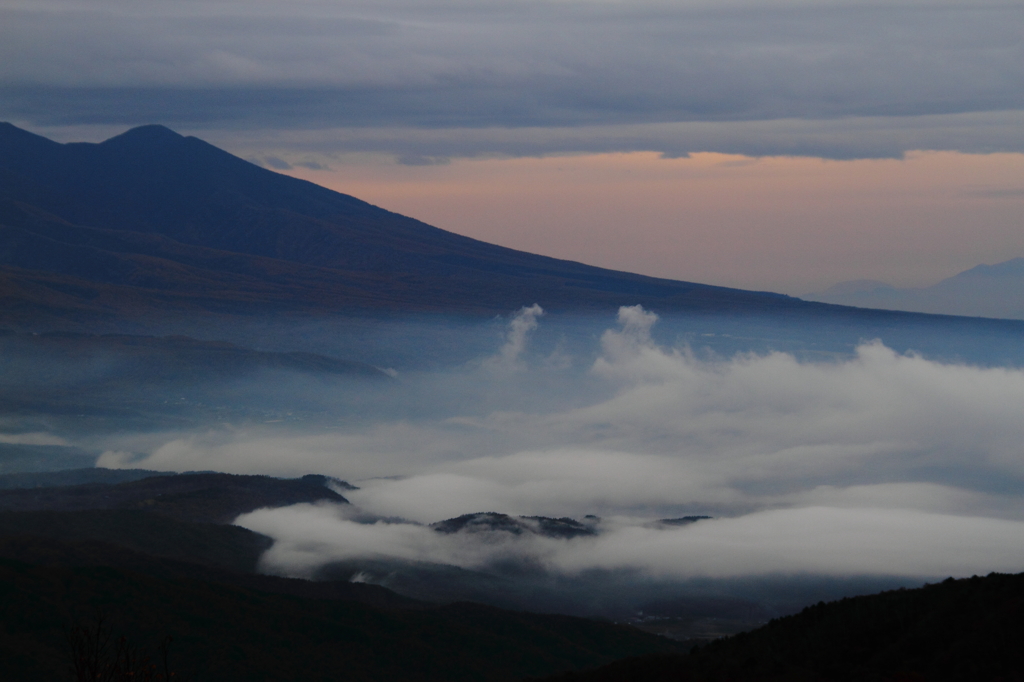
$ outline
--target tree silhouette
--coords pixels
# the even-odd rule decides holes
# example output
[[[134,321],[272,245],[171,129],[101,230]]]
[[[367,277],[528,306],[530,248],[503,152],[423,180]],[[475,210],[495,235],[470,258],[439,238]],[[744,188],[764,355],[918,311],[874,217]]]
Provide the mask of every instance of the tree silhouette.
[[[105,614],[97,612],[89,624],[75,622],[66,632],[70,664],[71,679],[75,682],[175,682],[181,679],[169,668],[169,647],[172,641],[171,637],[165,637],[158,648],[159,664],[153,661],[149,655],[143,652],[124,635],[115,637]]]

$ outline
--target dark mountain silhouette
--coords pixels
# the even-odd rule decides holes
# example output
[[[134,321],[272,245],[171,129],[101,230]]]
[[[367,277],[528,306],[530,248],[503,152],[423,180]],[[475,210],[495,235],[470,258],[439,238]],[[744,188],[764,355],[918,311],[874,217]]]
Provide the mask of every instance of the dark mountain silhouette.
[[[328,599],[352,601],[388,609],[422,609],[435,605],[404,597],[382,586],[345,581],[315,581],[258,574],[239,569],[237,564],[242,555],[231,558],[231,565],[223,564],[216,555],[203,556],[195,551],[203,546],[194,544],[182,545],[186,551],[180,556],[171,557],[149,554],[129,548],[122,539],[112,542],[90,539],[58,539],[54,537],[21,533],[10,536],[0,535],[0,557],[37,566],[66,567],[109,567],[169,580],[195,580],[311,599]],[[200,530],[226,529],[226,526],[210,526]],[[216,534],[211,532],[209,540],[217,540]],[[145,520],[153,520],[155,516],[149,515]],[[252,535],[265,540],[264,536]],[[160,529],[157,524],[152,530]]]
[[[115,640],[123,635],[139,651],[154,652],[161,641],[172,636],[170,667],[182,679],[233,681],[321,680],[382,681],[387,680],[455,682],[465,680],[504,682],[593,665],[631,655],[677,649],[670,641],[621,626],[571,617],[510,612],[469,603],[427,608],[384,608],[346,599],[315,598],[268,592],[253,587],[186,578],[166,578],[109,567],[37,565],[0,558],[0,658],[5,682],[68,679],[69,655],[67,634],[73,622],[92,628],[99,615]]]
[[[554,518],[538,516],[525,516],[513,517],[505,514],[493,512],[477,512],[441,521],[430,525],[435,531],[446,534],[459,533],[482,533],[503,532],[519,535],[525,533],[557,538],[571,538],[581,536],[597,535],[592,526],[567,517],[561,518]]]
[[[73,624],[92,628],[99,613],[113,638],[124,635],[136,651],[150,651],[166,637],[174,637],[173,668],[185,677],[196,672],[198,679],[243,680],[324,679],[373,680],[511,680],[603,663],[623,656],[679,649],[674,643],[629,628],[572,617],[517,613],[468,603],[439,606],[403,597],[381,586],[343,581],[307,581],[256,574],[259,557],[273,543],[268,537],[225,523],[235,514],[260,507],[320,500],[346,503],[324,484],[348,490],[346,483],[313,475],[291,480],[203,473],[153,476],[121,482],[45,487],[68,477],[53,474],[36,478],[40,487],[0,490],[0,506],[23,511],[0,511],[0,665],[4,680],[63,679],[69,663],[68,635]]]
[[[324,485],[353,490],[347,482],[316,475],[293,479],[208,473],[170,474],[150,471],[97,469],[6,476],[17,485],[0,491],[0,556],[29,563],[54,566],[102,566],[117,567],[163,578],[204,580],[305,597],[348,599],[382,606],[410,608],[420,604],[381,587],[345,582],[314,582],[257,575],[260,556],[273,544],[270,538],[229,523],[239,514],[259,508],[325,500],[344,505],[345,499]],[[67,481],[88,481],[64,486]]]
[[[141,510],[84,509],[76,511],[0,511],[0,536],[3,540],[22,539],[47,540],[55,547],[62,543],[102,543],[147,556],[179,561],[241,573],[255,573],[260,556],[272,545],[272,539],[240,527],[224,524],[188,522]],[[73,564],[118,566],[122,557],[104,555],[104,561],[68,561]],[[7,548],[7,556],[21,560],[46,556],[19,553],[10,544]],[[138,565],[130,564],[126,568],[141,570]]]
[[[666,310],[784,312],[823,310],[828,308],[777,294],[759,293],[634,275],[516,251],[453,234],[313,184],[265,170],[192,137],[183,137],[159,125],[142,126],[99,144],[59,144],[7,124],[0,124],[0,298],[8,321],[82,320],[137,315],[155,311],[258,312],[419,311],[506,312],[536,301],[549,310],[613,309],[619,305],[640,303]]]
[[[704,515],[692,515],[683,517],[659,519],[658,524],[666,526],[682,526],[691,524],[701,520],[706,520],[712,518],[712,517]]]
[[[933,682],[972,680],[983,682],[1024,679],[1024,649],[1019,644],[1024,634],[1024,574],[994,574],[958,580],[950,579],[918,589],[891,591],[811,606],[795,615],[775,620],[757,630],[718,640],[684,655],[669,655],[620,661],[595,670],[549,678],[547,682],[709,682],[713,680],[750,681],[880,681]]]

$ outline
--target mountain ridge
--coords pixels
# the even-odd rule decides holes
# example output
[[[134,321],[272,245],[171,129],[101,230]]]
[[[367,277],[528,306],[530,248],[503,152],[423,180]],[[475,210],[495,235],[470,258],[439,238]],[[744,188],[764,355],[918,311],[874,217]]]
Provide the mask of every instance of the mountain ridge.
[[[981,264],[942,280],[932,286],[913,288],[899,288],[878,280],[856,280],[841,282],[822,291],[803,295],[805,300],[867,308],[878,308],[930,314],[968,315],[1000,319],[1024,319],[1024,258],[1018,257],[995,264]]]
[[[60,144],[4,123],[0,132],[0,293],[22,317],[31,317],[33,305],[56,317],[125,316],[148,310],[251,311],[264,305],[283,310],[314,311],[381,310],[505,312],[536,301],[547,309],[610,309],[635,303],[685,310],[810,311],[822,308],[788,296],[649,277],[509,249],[452,233],[314,184],[264,169],[193,137],[184,137],[158,124],[134,128],[104,142]]]

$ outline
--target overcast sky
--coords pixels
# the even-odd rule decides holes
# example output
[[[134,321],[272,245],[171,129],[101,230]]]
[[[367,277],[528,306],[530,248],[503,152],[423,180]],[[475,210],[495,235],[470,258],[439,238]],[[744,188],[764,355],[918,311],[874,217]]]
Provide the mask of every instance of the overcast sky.
[[[459,232],[525,249],[663,276],[800,293],[847,279],[869,276],[899,285],[925,285],[977,264],[1024,255],[1024,239],[1015,236],[1024,204],[1024,2],[631,1],[393,0],[384,2],[77,0],[70,2],[0,0],[0,117],[60,140],[99,140],[137,124],[159,122],[192,133],[266,166],[293,173]],[[838,160],[815,171],[813,186],[793,186],[767,200],[755,190],[793,172],[784,161],[793,156]],[[696,152],[727,153],[732,164],[681,176],[672,160]],[[868,160],[897,159],[880,171],[887,185],[914,186],[905,204],[879,195]],[[636,198],[635,188],[607,182],[608,169],[645,174],[658,189]],[[952,150],[941,178],[929,163],[903,161],[905,153]],[[549,159],[564,160],[562,182],[530,183]],[[749,157],[776,157],[753,182],[741,163]],[[563,211],[551,206],[551,188],[561,189]],[[778,253],[761,253],[762,243],[774,244]],[[960,206],[949,197],[973,195]]]

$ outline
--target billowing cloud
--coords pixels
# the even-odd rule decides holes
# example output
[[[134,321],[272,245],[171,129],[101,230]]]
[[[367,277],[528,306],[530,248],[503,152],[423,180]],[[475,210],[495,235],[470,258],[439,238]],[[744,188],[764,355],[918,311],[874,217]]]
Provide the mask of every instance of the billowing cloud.
[[[538,324],[537,319],[545,313],[538,303],[528,307],[524,306],[510,321],[506,340],[496,357],[490,359],[489,365],[510,368],[516,367],[520,362],[520,357],[527,344],[529,334],[537,328]]]
[[[824,2],[703,3],[508,2],[270,3],[122,3],[116,0],[90,2],[6,3],[0,10],[0,115],[37,126],[160,122],[192,129],[343,129],[364,131],[350,137],[348,152],[370,147],[412,160],[491,153],[652,150],[675,154],[697,151],[887,156],[913,148],[950,148],[980,138],[1000,150],[1019,149],[1019,135],[972,115],[1017,112],[1024,108],[1020,5],[901,2],[870,6]],[[411,131],[476,130],[442,150],[439,137],[426,147]],[[721,124],[716,128],[683,127],[681,139],[660,126],[684,122]],[[962,127],[968,120],[970,130],[951,142],[932,131]],[[764,128],[749,122],[787,121]],[[507,130],[525,132],[511,143]]]

